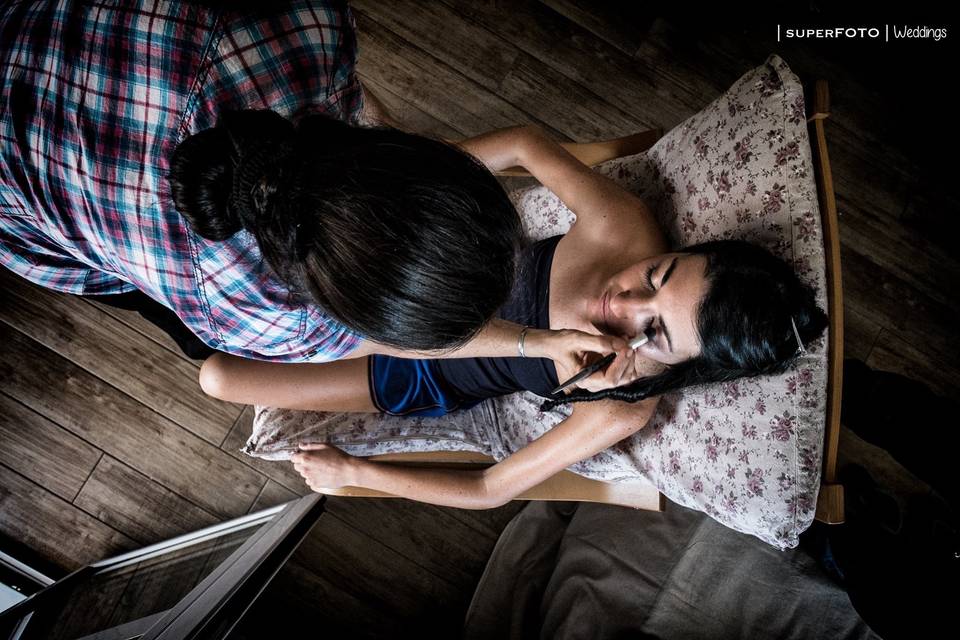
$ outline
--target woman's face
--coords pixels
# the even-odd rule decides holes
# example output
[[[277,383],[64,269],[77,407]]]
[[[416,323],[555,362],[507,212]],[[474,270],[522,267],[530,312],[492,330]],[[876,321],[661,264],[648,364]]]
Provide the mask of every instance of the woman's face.
[[[633,265],[616,274],[603,285],[597,297],[591,301],[590,314],[594,325],[603,333],[620,336],[628,340],[647,332],[652,338],[636,350],[637,355],[667,364],[677,364],[700,354],[700,343],[696,326],[698,306],[708,289],[705,275],[706,259],[702,256],[679,253],[670,253],[651,257]]]

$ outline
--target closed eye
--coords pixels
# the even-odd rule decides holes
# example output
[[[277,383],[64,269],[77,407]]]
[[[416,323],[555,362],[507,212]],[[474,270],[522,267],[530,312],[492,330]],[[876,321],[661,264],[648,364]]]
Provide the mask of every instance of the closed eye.
[[[654,290],[653,278],[653,274],[654,274],[659,265],[654,263],[647,271],[646,276],[647,283],[650,289]]]

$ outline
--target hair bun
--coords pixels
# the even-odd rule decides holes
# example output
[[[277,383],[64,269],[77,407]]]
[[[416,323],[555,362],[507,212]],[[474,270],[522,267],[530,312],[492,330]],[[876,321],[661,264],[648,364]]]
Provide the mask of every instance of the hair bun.
[[[205,130],[190,136],[178,145],[171,159],[169,178],[172,195],[177,211],[186,219],[197,234],[209,240],[219,241],[226,240],[242,228],[241,220],[229,206],[233,180],[232,144],[226,131],[218,127]]]
[[[189,222],[196,233],[209,240],[221,241],[230,237],[242,228],[255,226],[256,217],[250,209],[251,184],[257,173],[278,163],[277,149],[291,145],[294,129],[292,123],[273,111],[265,110],[245,110],[222,113],[216,127],[191,135],[178,145],[172,156],[169,177],[173,199],[177,209]]]

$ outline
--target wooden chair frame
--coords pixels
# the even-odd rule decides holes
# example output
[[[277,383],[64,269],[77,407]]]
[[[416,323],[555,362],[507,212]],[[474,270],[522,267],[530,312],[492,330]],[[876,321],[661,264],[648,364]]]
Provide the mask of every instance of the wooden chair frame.
[[[839,235],[836,203],[823,123],[829,115],[829,93],[826,81],[819,80],[814,83],[812,93],[807,102],[809,109],[808,126],[823,229],[826,262],[829,327],[827,398],[822,481],[816,511],[816,519],[830,524],[843,522],[843,487],[837,483],[836,471],[840,424],[840,403],[842,387],[843,340],[843,314]],[[665,497],[651,484],[642,482],[610,483],[589,479],[564,470],[515,498],[519,500],[559,500],[600,502],[658,511],[665,508]],[[649,149],[664,133],[657,129],[603,142],[565,145],[580,160],[591,166],[613,158],[636,154]],[[474,469],[489,466],[495,462],[492,458],[481,453],[437,451],[387,454],[369,457],[379,462],[436,468]],[[397,497],[392,494],[356,487],[345,487],[329,492],[334,495],[362,497]],[[521,169],[512,169],[500,173],[506,176],[528,176]]]

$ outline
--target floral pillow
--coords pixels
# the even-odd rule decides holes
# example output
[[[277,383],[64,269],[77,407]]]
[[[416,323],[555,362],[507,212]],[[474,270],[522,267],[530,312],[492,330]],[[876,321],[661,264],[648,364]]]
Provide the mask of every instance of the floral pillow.
[[[571,471],[595,479],[615,482],[650,481],[672,501],[704,512],[724,524],[784,549],[798,545],[798,535],[812,523],[819,487],[826,404],[826,337],[806,346],[808,353],[784,374],[691,388],[664,395],[648,427],[610,449],[570,467]],[[773,54],[763,65],[746,73],[726,93],[671,131],[646,153],[608,162],[597,169],[646,199],[676,248],[714,239],[740,238],[762,245],[794,265],[800,277],[817,291],[817,302],[826,310],[824,250],[801,84],[782,59]],[[402,451],[473,450],[502,459],[542,435],[566,416],[570,408],[540,412],[541,399],[532,394],[514,394],[441,418],[407,419],[381,415],[329,414],[257,407],[253,433],[244,450],[251,455],[272,459],[286,458],[299,441],[330,441],[357,456]],[[542,185],[512,190],[511,196],[522,215],[528,236],[539,239],[567,231],[575,216]]]

